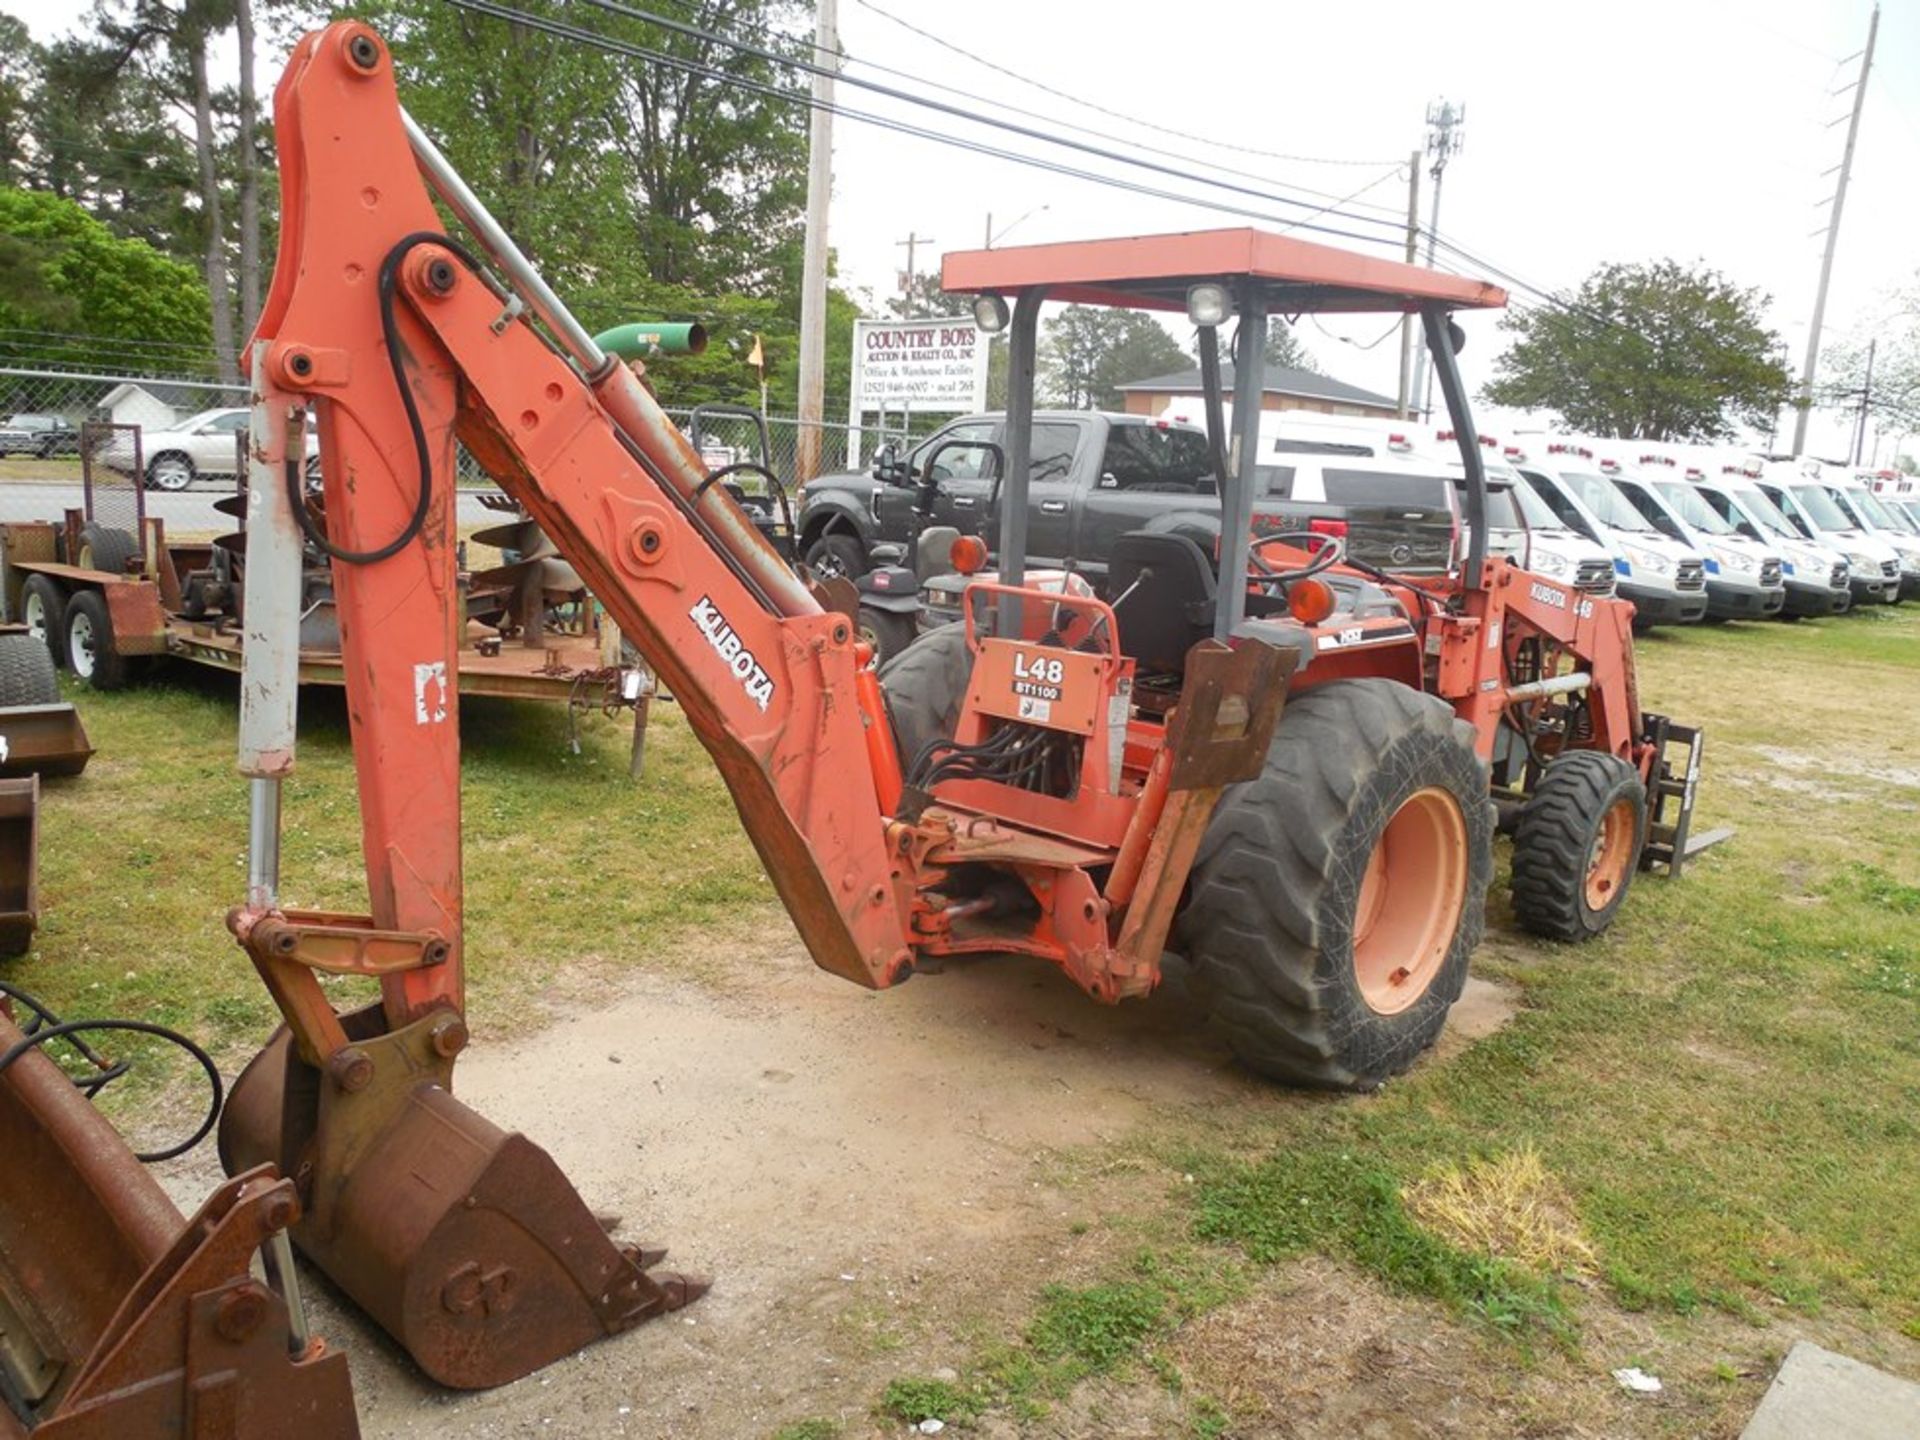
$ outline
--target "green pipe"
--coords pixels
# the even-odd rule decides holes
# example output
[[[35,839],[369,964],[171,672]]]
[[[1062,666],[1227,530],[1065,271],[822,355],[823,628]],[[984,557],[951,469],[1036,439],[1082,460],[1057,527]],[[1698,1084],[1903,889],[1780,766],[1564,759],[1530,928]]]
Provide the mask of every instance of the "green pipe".
[[[708,336],[700,323],[672,323],[636,322],[613,327],[593,337],[596,344],[604,351],[624,359],[646,359],[661,355],[698,355],[706,349]]]

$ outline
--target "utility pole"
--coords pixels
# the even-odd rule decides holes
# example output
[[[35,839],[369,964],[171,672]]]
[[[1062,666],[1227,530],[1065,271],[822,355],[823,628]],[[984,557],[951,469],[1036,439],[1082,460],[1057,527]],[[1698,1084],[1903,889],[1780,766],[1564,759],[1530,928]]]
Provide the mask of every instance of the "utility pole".
[[[1448,162],[1462,148],[1464,137],[1465,105],[1457,106],[1443,97],[1429,105],[1426,116],[1427,134],[1425,151],[1430,163],[1429,173],[1433,183],[1425,262],[1430,269],[1434,266],[1443,179]],[[1422,381],[1420,401],[1416,407],[1423,417],[1429,412],[1432,383],[1431,362],[1419,366]]]
[[[804,238],[796,450],[794,483],[803,483],[820,473],[826,354],[828,223],[832,183],[832,110],[840,47],[837,32],[837,0],[816,0],[816,29],[810,129],[806,233]],[[857,466],[860,457],[849,454],[847,464]]]
[[[1408,418],[1413,376],[1415,330],[1416,320],[1411,312],[1403,318],[1402,325],[1398,396],[1396,414],[1403,419]],[[1421,151],[1415,150],[1409,156],[1409,188],[1405,255],[1406,263],[1416,262],[1419,231],[1418,219]]]
[[[1877,3],[1871,16],[1866,46],[1861,54],[1861,69],[1853,87],[1854,97],[1836,189],[1832,199],[1807,348],[1799,393],[1795,401],[1796,413],[1792,457],[1799,458],[1804,450],[1830,281],[1867,84],[1877,36],[1879,9]]]
[[[907,258],[904,286],[904,303],[903,318],[914,319],[915,298],[914,285],[916,274],[916,252],[919,245],[938,243],[931,237],[922,237],[911,231],[909,236],[896,244],[906,248]]]
[[[1857,410],[1853,463],[1857,466],[1862,462],[1873,390],[1873,376],[1877,346],[1877,336],[1870,340],[1863,385]]]

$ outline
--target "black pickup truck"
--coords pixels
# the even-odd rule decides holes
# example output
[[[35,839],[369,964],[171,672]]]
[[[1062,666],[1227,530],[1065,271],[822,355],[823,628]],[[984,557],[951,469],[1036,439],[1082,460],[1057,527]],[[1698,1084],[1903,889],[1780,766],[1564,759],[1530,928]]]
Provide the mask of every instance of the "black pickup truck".
[[[1212,554],[1219,534],[1219,503],[1204,432],[1191,425],[1138,416],[1081,411],[1039,411],[1032,426],[1028,563],[1031,568],[1073,567],[1100,588],[1114,543],[1121,535],[1142,530],[1186,534]],[[1443,479],[1420,476],[1438,499],[1411,503],[1394,468],[1381,462],[1371,490],[1343,498],[1319,482],[1318,458],[1302,457],[1299,466],[1262,467],[1254,503],[1256,532],[1312,528],[1346,536],[1350,555],[1369,563],[1404,570],[1446,571],[1455,537]],[[858,576],[877,563],[875,552],[902,550],[910,537],[917,486],[926,458],[948,440],[1003,443],[1004,415],[983,413],[953,421],[908,454],[902,478],[886,481],[871,473],[825,475],[806,484],[800,514],[801,554],[816,574]],[[948,448],[936,458],[938,489],[931,521],[994,541],[991,512],[998,494],[986,448]],[[1314,486],[1294,483],[1299,467],[1314,469]]]

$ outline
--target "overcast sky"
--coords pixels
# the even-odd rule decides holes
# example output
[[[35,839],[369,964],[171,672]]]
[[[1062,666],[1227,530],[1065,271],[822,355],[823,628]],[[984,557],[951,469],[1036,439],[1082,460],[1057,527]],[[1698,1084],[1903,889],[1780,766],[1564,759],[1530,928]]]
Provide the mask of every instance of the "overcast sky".
[[[1053,0],[839,0],[843,49],[907,77],[855,66],[850,72],[909,89],[930,81],[960,90],[922,92],[970,108],[995,100],[1040,113],[1040,126],[1085,125],[1088,144],[1152,145],[1247,172],[1233,183],[1297,198],[1358,196],[1341,207],[1384,218],[1405,212],[1407,154],[1422,142],[1425,106],[1441,94],[1467,105],[1465,147],[1446,173],[1440,233],[1538,287],[1570,287],[1604,260],[1701,259],[1774,297],[1771,316],[1800,364],[1817,275],[1824,211],[1844,142],[1848,95],[1871,10],[1870,0],[1621,0],[1579,7],[1552,0],[1363,0],[1338,6],[1219,0],[1185,11],[1165,4],[1084,5]],[[844,119],[838,120],[831,236],[845,281],[883,295],[897,285],[909,232],[931,238],[918,263],[982,243],[989,213],[1003,245],[1249,223],[1236,217],[1027,168]],[[1887,291],[1920,274],[1920,0],[1890,0],[1884,8],[1828,315],[1828,338],[1867,331],[1887,314]],[[1382,320],[1302,323],[1302,339],[1330,374],[1392,394],[1398,354]],[[1204,194],[1192,180],[1150,175],[936,115],[842,84],[840,102],[1164,189]],[[1104,115],[985,68],[893,23],[889,13],[1027,77],[1130,117]],[[70,0],[0,0],[44,38],[69,28],[85,7]],[[1471,384],[1483,383],[1501,343],[1490,318],[1472,318],[1463,364]],[[1304,208],[1213,191],[1221,201],[1293,219]],[[1206,137],[1206,144],[1144,128],[1134,120]],[[1377,227],[1321,216],[1316,222],[1373,233]],[[1247,151],[1359,163],[1304,163]]]

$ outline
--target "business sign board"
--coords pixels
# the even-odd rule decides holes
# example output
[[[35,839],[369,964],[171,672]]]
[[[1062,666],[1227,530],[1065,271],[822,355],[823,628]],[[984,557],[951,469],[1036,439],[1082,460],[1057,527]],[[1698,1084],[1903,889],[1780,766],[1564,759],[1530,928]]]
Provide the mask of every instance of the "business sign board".
[[[970,412],[984,408],[987,389],[989,339],[971,317],[906,321],[856,321],[853,335],[852,408],[856,423],[860,413],[907,409],[925,412]]]

